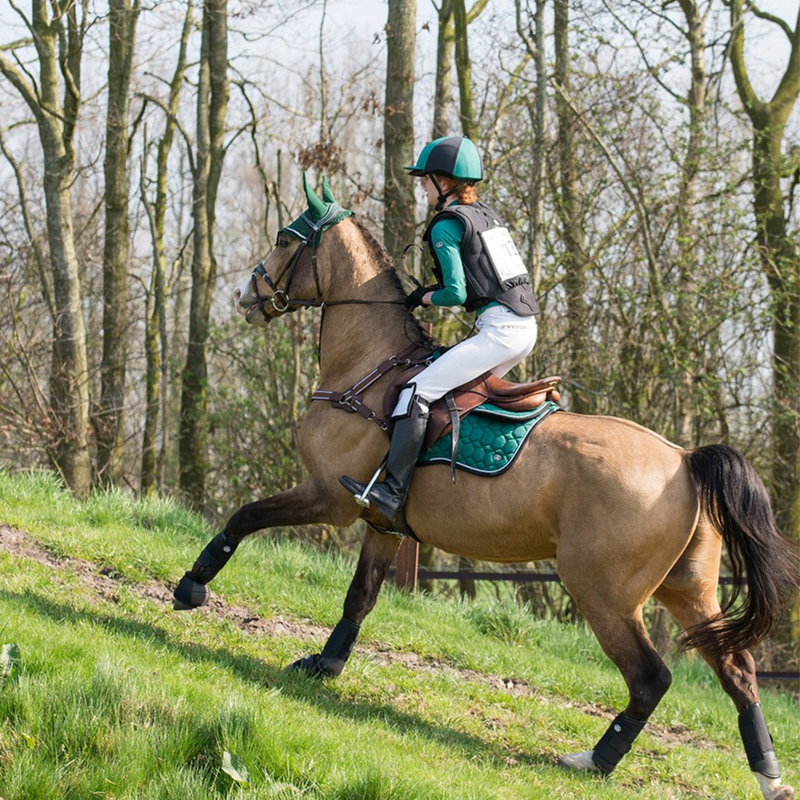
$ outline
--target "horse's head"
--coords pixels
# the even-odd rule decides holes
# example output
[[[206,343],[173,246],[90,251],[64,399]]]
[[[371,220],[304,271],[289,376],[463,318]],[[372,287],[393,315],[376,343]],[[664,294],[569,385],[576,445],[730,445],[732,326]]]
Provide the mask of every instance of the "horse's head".
[[[353,214],[336,203],[327,180],[323,177],[323,196],[321,200],[308,184],[305,174],[303,182],[309,208],[292,223],[279,231],[275,247],[266,259],[256,266],[249,278],[234,291],[234,299],[237,311],[244,316],[247,322],[264,328],[275,317],[304,306],[320,305],[323,298],[317,266],[317,252],[324,230]]]

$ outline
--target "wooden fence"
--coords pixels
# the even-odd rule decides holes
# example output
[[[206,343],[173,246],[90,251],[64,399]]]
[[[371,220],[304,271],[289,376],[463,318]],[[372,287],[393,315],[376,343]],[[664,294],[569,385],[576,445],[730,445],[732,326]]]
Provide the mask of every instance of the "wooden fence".
[[[418,560],[419,552],[419,543],[405,537],[401,543],[395,561],[394,571],[389,574],[394,577],[395,584],[398,588],[415,593],[419,579],[428,580],[459,580],[506,581],[518,583],[539,582],[548,582],[561,583],[560,578],[556,573],[516,572],[483,572],[443,571],[420,569]],[[765,680],[800,681],[800,672],[792,671],[762,672],[758,671],[757,678]],[[720,585],[733,585],[733,576],[720,576],[719,581]]]

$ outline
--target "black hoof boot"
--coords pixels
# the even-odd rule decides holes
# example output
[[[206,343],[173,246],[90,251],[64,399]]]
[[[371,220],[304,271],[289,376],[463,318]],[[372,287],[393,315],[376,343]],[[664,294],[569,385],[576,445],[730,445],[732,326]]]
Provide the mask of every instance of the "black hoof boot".
[[[238,542],[223,531],[219,533],[206,545],[190,571],[185,574],[178,585],[173,595],[174,599],[173,608],[177,610],[189,610],[203,605],[208,602],[210,595],[207,585],[227,563],[237,548]]]
[[[349,620],[342,618],[333,630],[321,653],[306,656],[288,666],[285,671],[294,671],[301,670],[314,677],[338,677],[342,672],[346,662],[352,652],[359,630],[359,625]]]
[[[206,604],[210,596],[210,591],[207,586],[194,580],[189,572],[186,572],[173,593],[173,610],[190,610]]]
[[[320,654],[308,655],[294,662],[285,668],[284,672],[291,672],[300,671],[304,672],[310,676],[322,678],[329,677],[338,677],[343,671],[345,664],[345,660],[341,659],[324,657]]]

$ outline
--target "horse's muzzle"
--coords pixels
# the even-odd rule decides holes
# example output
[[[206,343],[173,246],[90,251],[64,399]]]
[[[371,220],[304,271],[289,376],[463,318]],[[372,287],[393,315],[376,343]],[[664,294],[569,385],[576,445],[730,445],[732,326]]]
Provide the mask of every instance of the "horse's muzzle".
[[[259,303],[259,298],[255,297],[250,284],[249,279],[234,290],[233,296],[235,309],[240,315],[244,316],[247,323],[260,327],[266,327],[273,317],[271,305],[268,301]],[[262,312],[262,305],[264,309]]]

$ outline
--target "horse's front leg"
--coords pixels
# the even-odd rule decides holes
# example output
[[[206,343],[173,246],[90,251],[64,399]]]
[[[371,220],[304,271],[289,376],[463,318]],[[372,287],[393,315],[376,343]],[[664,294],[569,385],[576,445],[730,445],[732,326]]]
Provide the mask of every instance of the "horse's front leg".
[[[196,608],[206,603],[210,595],[207,585],[227,563],[242,540],[253,532],[270,527],[309,524],[328,521],[341,517],[340,510],[333,508],[331,498],[317,483],[307,481],[291,489],[274,496],[245,505],[232,515],[223,529],[206,546],[191,568],[183,577],[175,590],[173,607],[177,610],[187,610]],[[344,525],[352,522],[351,517]]]
[[[333,630],[321,653],[306,656],[290,665],[287,670],[302,670],[312,675],[335,677],[341,674],[347,660],[351,654],[362,622],[374,606],[387,573],[401,541],[399,537],[379,533],[369,526],[364,538],[357,568],[345,600],[342,618]]]

